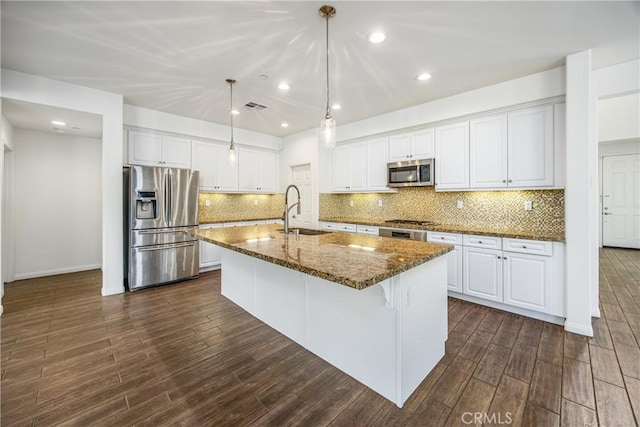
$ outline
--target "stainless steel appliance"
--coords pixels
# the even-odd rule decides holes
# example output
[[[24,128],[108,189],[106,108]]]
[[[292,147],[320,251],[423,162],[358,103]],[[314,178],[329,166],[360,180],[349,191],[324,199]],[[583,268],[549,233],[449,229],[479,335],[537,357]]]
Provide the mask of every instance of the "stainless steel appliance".
[[[146,287],[173,282],[189,278],[197,277],[199,265],[199,243],[195,233],[198,227],[198,172],[184,169],[131,166],[124,168],[125,272],[125,281],[131,291]]]
[[[419,160],[396,162],[388,163],[387,166],[388,171],[387,176],[387,183],[388,187],[428,186],[434,186],[434,159]]]
[[[427,241],[427,230],[392,228],[379,227],[379,236],[384,237],[391,237],[408,239],[422,241]],[[393,224],[394,226],[406,224],[406,225],[431,226],[436,224],[432,221],[412,220],[394,219],[385,221],[386,223]]]

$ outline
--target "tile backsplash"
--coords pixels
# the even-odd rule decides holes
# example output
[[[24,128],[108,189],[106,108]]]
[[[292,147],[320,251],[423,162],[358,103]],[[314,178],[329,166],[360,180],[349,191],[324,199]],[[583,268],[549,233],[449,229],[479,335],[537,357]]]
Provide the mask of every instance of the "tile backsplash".
[[[226,220],[235,221],[264,218],[276,218],[281,216],[284,204],[284,194],[229,194],[207,193],[199,193],[199,214],[201,223]],[[205,206],[207,201],[209,201],[209,206]]]
[[[432,186],[419,188],[402,188],[395,193],[325,194],[319,194],[320,218],[364,218],[376,220],[395,219],[432,220],[438,223],[498,228],[512,228],[564,233],[564,190],[475,191],[453,192],[436,192]],[[532,201],[532,210],[524,210],[525,201]],[[458,202],[462,202],[462,209],[458,208]]]

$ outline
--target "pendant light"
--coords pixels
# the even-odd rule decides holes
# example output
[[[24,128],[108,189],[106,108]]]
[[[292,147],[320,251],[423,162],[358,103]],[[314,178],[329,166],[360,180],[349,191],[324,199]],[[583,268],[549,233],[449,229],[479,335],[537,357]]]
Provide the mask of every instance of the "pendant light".
[[[234,143],[233,128],[233,118],[234,114],[233,105],[233,86],[237,81],[233,79],[226,79],[226,81],[229,85],[230,89],[230,111],[229,109],[230,116],[230,120],[231,136],[228,157],[229,162],[234,162],[237,155],[237,150]]]
[[[320,16],[325,17],[326,27],[326,110],[324,119],[321,121],[320,130],[320,139],[322,144],[326,147],[333,148],[336,144],[336,123],[331,114],[329,84],[329,19],[336,15],[336,10],[333,6],[325,5],[319,9]]]

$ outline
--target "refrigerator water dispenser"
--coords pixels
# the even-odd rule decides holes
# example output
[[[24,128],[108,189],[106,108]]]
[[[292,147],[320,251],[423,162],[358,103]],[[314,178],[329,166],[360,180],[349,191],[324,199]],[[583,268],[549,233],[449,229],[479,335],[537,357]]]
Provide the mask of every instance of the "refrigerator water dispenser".
[[[136,219],[153,219],[157,218],[157,203],[155,191],[139,191],[138,196],[142,198],[136,200]]]

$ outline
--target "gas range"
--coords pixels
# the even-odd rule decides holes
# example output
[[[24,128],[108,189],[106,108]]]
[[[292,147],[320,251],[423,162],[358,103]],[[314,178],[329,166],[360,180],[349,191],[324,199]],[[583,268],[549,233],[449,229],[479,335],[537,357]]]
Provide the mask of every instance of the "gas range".
[[[385,223],[401,225],[403,224],[414,225],[429,226],[436,225],[435,221],[416,220],[394,219],[390,220],[386,220]]]

